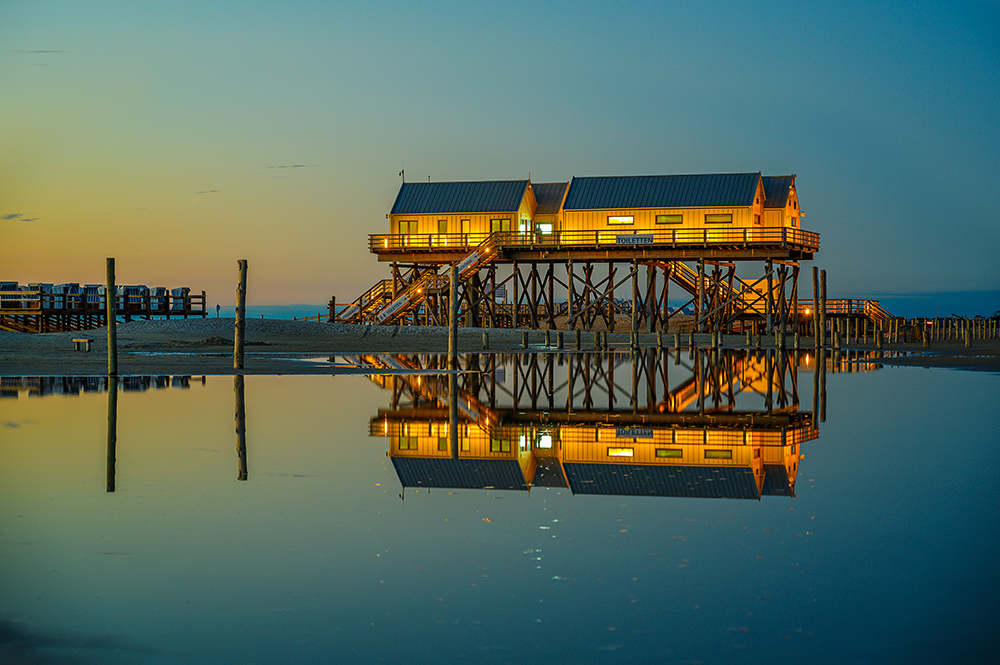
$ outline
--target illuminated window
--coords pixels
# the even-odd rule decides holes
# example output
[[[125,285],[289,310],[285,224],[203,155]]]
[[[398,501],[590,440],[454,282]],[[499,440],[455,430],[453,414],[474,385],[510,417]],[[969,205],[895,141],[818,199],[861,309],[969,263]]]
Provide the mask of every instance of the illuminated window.
[[[438,233],[443,234],[447,233],[447,220],[438,220]]]
[[[656,215],[655,222],[658,224],[681,224],[683,221],[683,215],[679,214],[673,214],[669,215]]]
[[[399,450],[417,450],[418,446],[418,439],[415,437],[409,437],[401,436],[399,439]]]
[[[684,455],[682,449],[656,449],[655,456],[659,458],[680,458]]]
[[[732,214],[709,214],[705,213],[705,223],[732,223]]]
[[[622,225],[633,224],[634,220],[634,216],[608,216],[607,221],[608,225]]]
[[[626,448],[624,447],[609,447],[607,450],[607,455],[615,457],[633,457],[634,449],[630,447]]]
[[[417,221],[399,221],[399,233],[404,235],[408,234],[412,234],[416,233],[417,229]]]
[[[490,443],[490,452],[511,452],[511,442],[508,440],[499,440],[491,438]]]
[[[438,437],[438,451],[448,451],[448,437]]]
[[[798,218],[796,217],[791,217],[790,220],[791,226],[797,226],[798,220]]]
[[[540,435],[537,445],[536,443],[537,448],[546,449],[552,449],[552,439],[551,435]]]
[[[540,223],[542,222],[536,224],[536,232],[540,234],[551,234],[553,229],[552,223]]]
[[[491,225],[491,233],[501,231],[506,232],[510,232],[511,228],[511,221],[508,217],[504,219],[491,219],[490,223]]]
[[[705,459],[732,459],[732,450],[705,450],[704,455]]]

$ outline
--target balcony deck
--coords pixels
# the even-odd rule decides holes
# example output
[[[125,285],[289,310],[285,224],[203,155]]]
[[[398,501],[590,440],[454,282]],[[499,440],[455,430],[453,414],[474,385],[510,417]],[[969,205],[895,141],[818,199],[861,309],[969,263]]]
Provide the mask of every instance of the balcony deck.
[[[498,250],[493,262],[506,263],[515,261],[616,260],[642,260],[747,259],[811,260],[819,248],[819,234],[795,228],[700,228],[644,229],[581,231],[557,231],[550,234],[512,232],[452,234],[374,234],[369,236],[369,249],[382,262],[407,262],[427,264],[450,264],[462,259],[491,236]]]

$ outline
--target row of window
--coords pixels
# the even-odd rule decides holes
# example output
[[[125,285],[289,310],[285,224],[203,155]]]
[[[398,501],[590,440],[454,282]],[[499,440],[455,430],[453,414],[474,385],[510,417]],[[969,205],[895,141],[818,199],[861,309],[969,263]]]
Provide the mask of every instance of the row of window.
[[[683,450],[672,448],[657,448],[654,455],[658,458],[683,458]],[[732,459],[732,450],[722,450],[706,449],[704,452],[704,459]],[[634,448],[630,447],[609,447],[607,450],[607,455],[613,457],[633,457],[634,453]]]

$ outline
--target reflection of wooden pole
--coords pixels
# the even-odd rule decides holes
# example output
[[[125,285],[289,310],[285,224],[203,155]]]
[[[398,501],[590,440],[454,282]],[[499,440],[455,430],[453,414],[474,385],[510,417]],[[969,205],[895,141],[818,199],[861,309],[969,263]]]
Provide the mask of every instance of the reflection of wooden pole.
[[[237,445],[236,449],[239,461],[238,480],[245,481],[248,479],[248,474],[246,444],[245,399],[245,377],[242,375],[234,375],[234,382],[235,408],[235,428],[237,439]]]
[[[117,339],[116,322],[117,310],[115,276],[115,258],[107,258],[106,316],[108,343],[108,376],[116,376],[118,371],[117,354]]]
[[[819,422],[825,422],[826,416],[826,365],[825,358],[826,352],[825,348],[820,348],[817,360],[819,367],[820,376],[819,387],[820,398],[819,402]]]
[[[239,278],[237,288],[237,301],[235,325],[234,360],[234,369],[243,369],[244,365],[244,350],[245,342],[244,338],[245,328],[245,314],[247,279],[247,262],[244,258],[238,261]]]
[[[458,399],[457,374],[453,372],[448,375],[449,395],[449,427],[448,431],[452,458],[457,460],[459,456],[458,415]]]
[[[114,375],[110,375],[108,381],[108,415],[107,438],[107,492],[111,493],[115,492],[116,456],[117,428],[117,406],[118,378]]]

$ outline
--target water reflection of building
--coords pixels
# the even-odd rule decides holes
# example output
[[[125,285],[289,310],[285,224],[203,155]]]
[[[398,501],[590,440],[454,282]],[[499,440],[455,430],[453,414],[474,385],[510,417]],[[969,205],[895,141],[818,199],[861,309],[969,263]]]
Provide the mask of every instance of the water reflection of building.
[[[756,499],[764,495],[793,496],[802,443],[819,436],[812,412],[800,410],[798,400],[798,364],[794,353],[717,352],[671,353],[648,350],[635,355],[618,353],[478,355],[466,356],[454,398],[458,401],[457,447],[450,444],[448,380],[443,376],[428,374],[374,375],[370,378],[392,394],[390,406],[370,420],[370,434],[389,438],[389,456],[403,487],[528,490],[535,486],[568,488],[575,494],[593,494]],[[369,366],[435,370],[443,366],[444,358],[432,356],[366,357],[359,360]]]
[[[30,397],[37,397],[55,395],[78,395],[82,393],[102,393],[108,391],[109,380],[107,376],[44,376],[42,377],[0,377],[0,398],[18,398],[21,393],[26,393]],[[150,389],[158,390],[167,388],[184,389],[190,388],[192,382],[205,384],[205,376],[192,378],[188,375],[163,375],[151,376],[127,375],[121,377],[117,383],[118,389],[127,392],[143,392]]]

